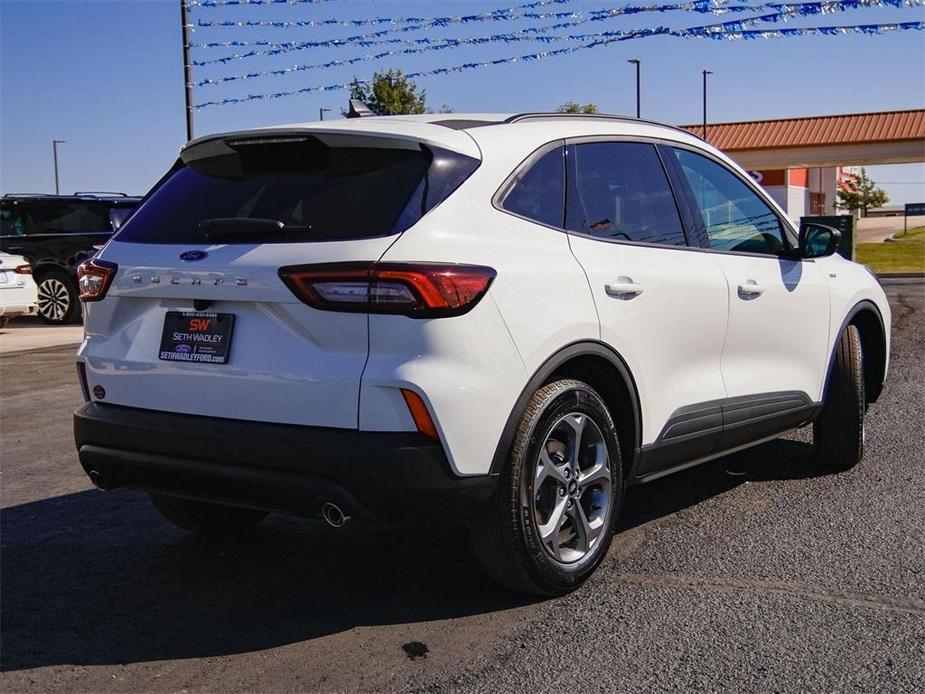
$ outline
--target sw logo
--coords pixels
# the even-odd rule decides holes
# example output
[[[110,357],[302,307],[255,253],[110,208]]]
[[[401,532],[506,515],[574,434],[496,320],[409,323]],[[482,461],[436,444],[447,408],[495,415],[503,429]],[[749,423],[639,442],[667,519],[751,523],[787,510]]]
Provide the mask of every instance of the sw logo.
[[[208,330],[209,326],[211,323],[211,319],[192,318],[194,319],[190,319],[189,328],[189,332],[202,332]]]

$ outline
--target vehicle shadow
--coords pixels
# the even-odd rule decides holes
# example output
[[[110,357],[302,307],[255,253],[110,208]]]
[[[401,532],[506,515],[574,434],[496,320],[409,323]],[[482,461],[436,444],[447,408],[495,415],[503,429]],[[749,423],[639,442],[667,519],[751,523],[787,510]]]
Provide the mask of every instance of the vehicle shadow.
[[[246,538],[208,542],[174,530],[156,514],[144,494],[121,490],[106,493],[93,491],[75,493],[0,510],[2,546],[0,608],[3,617],[0,669],[8,671],[60,664],[119,664],[241,653],[309,640],[362,625],[402,624],[488,613],[530,603],[532,599],[497,588],[479,568],[463,527],[396,528],[351,524],[336,532],[320,523],[274,516]],[[726,491],[748,480],[792,478],[813,474],[807,463],[807,444],[790,441],[775,442],[630,490],[623,527],[631,527],[669,514]]]
[[[807,479],[832,474],[830,470],[818,467],[813,460],[813,447],[811,443],[790,439],[776,439],[759,446],[722,457],[649,483],[628,488],[618,529],[625,531],[656,519],[672,514],[749,482]]]

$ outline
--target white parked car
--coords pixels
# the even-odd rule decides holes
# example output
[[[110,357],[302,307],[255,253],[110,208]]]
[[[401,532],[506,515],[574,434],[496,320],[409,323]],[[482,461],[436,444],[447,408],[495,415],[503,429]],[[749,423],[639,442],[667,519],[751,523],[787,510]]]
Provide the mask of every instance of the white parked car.
[[[835,254],[839,232],[815,225],[796,231],[776,204],[733,161],[684,130],[610,115],[431,115],[350,119],[207,136],[185,145],[177,164],[100,254],[79,269],[86,330],[77,361],[87,403],[75,413],[79,460],[102,489],[126,485],[148,490],[164,515],[185,529],[223,533],[251,527],[271,511],[323,517],[337,527],[350,517],[421,524],[468,520],[477,553],[491,575],[509,588],[556,595],[579,586],[600,563],[612,539],[625,488],[812,424],[820,464],[851,468],[863,455],[865,409],[879,396],[888,368],[890,310],[882,290],[868,270]]]
[[[25,258],[21,256],[0,252],[0,325],[5,327],[13,317],[24,315],[35,315],[37,311],[37,287],[32,277],[31,267]]]

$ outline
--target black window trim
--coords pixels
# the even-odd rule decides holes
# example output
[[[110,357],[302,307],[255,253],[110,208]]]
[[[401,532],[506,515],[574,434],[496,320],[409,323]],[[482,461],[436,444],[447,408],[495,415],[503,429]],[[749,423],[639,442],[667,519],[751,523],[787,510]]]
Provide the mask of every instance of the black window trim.
[[[797,234],[790,220],[779,214],[772,198],[748,177],[743,177],[712,153],[695,145],[670,139],[647,136],[621,135],[591,135],[560,138],[543,144],[522,160],[504,180],[491,199],[492,206],[500,212],[557,232],[589,239],[599,242],[672,250],[700,252],[779,260],[784,256],[750,252],[715,249],[704,245],[696,236],[692,224],[690,201],[678,194],[677,187],[680,183],[672,173],[674,164],[667,162],[660,149],[664,147],[685,149],[709,158],[741,180],[766,203],[782,224],[785,231],[785,239],[792,249],[796,247]],[[565,200],[563,204],[563,227],[555,227],[505,209],[500,204],[509,189],[535,160],[552,149],[561,146],[566,152],[568,145],[594,141],[613,142],[642,142],[654,144],[664,167],[681,217],[681,221],[688,245],[675,245],[595,237],[565,229]],[[567,165],[564,157],[566,197],[568,192]],[[815,259],[797,259],[811,264]]]
[[[796,249],[798,241],[798,236],[789,219],[779,213],[773,200],[751,177],[741,175],[718,157],[707,151],[685,143],[667,141],[666,146],[673,149],[683,149],[708,159],[712,161],[741,182],[762,200],[771,212],[778,220],[783,231],[783,241],[789,250]],[[702,249],[707,252],[732,255],[742,255],[751,257],[768,258],[778,260],[784,256],[776,254],[726,250],[713,248],[708,245],[701,245]],[[692,196],[693,195],[686,178],[683,173],[675,169],[679,174],[679,185],[684,192],[683,203],[690,207],[690,213],[700,214]],[[701,243],[710,243],[705,229],[701,237]],[[676,157],[671,156],[673,166],[681,167]],[[695,220],[697,215],[692,215]]]
[[[565,222],[567,189],[566,146],[566,140],[558,139],[546,143],[535,149],[521,161],[505,179],[491,198],[491,204],[496,210],[511,216],[561,233],[565,231],[564,226]],[[503,202],[514,186],[526,175],[536,162],[544,156],[557,148],[561,148],[562,152],[563,197],[561,226],[553,226],[505,208]]]
[[[597,241],[647,247],[671,249],[697,249],[691,242],[691,235],[674,186],[671,177],[668,172],[657,143],[653,138],[634,136],[617,136],[595,135],[570,138],[566,138],[566,160],[567,162],[569,149],[577,145],[599,142],[612,144],[631,143],[651,144],[654,148],[658,159],[660,163],[674,201],[685,243],[680,245],[676,244],[666,244],[624,239],[604,238],[565,228],[565,218],[561,230],[568,234]],[[566,203],[572,183],[569,175],[570,171],[567,163],[566,168]],[[564,217],[567,218],[567,205]]]

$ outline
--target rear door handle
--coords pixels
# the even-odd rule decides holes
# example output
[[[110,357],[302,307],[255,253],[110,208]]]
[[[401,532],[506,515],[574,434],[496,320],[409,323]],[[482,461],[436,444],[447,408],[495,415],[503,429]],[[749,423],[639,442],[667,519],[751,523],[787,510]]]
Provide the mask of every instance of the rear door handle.
[[[750,279],[738,285],[738,292],[741,298],[753,298],[761,295],[764,291],[764,287],[754,280]]]
[[[616,281],[605,284],[605,290],[608,295],[616,298],[625,299],[630,299],[637,296],[643,292],[643,287],[635,282],[629,277],[621,276]]]

